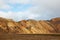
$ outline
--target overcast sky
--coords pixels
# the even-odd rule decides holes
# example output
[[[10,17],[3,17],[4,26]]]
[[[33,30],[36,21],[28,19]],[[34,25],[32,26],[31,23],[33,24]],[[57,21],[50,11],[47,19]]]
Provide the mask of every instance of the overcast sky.
[[[57,17],[60,17],[60,0],[0,0],[0,17],[8,18],[13,19],[17,21],[25,19],[30,19],[43,20],[43,19],[46,20]]]

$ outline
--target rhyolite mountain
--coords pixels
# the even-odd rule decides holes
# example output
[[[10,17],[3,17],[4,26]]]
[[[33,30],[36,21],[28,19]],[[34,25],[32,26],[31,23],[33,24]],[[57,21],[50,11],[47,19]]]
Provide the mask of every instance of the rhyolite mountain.
[[[54,18],[50,20],[39,20],[39,21],[31,19],[27,20],[23,20],[16,22],[14,20],[10,19],[8,19],[0,17],[0,34],[49,34],[56,33],[60,33],[60,18]]]

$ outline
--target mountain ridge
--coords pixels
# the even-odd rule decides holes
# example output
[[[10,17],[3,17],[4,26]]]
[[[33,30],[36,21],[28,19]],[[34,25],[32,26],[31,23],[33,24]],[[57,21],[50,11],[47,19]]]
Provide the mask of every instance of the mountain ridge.
[[[56,33],[60,33],[60,18],[54,18],[50,20],[46,21],[48,20],[37,20],[39,21],[31,19],[27,20],[22,20],[17,22],[11,19],[8,19],[0,17],[0,33],[3,34],[1,33],[12,34],[47,34]]]

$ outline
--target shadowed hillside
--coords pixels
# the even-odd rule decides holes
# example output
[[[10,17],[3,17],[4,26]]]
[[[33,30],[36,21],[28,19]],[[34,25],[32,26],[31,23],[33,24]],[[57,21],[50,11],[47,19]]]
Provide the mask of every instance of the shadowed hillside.
[[[0,34],[6,34],[4,33],[9,34],[47,34],[56,33],[60,33],[60,18],[54,18],[50,20],[38,20],[40,21],[29,19],[31,20],[23,20],[16,22],[14,20],[10,19],[2,18],[0,16]]]

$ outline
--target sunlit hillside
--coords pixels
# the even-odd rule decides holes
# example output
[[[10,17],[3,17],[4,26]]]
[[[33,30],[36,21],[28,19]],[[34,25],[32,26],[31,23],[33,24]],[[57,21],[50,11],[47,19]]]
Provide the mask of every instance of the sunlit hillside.
[[[54,18],[50,20],[39,20],[39,21],[31,19],[29,20],[23,20],[16,22],[14,20],[10,19],[2,18],[0,16],[0,34],[6,34],[4,33],[9,34],[47,34],[56,33],[60,33],[60,18]]]

